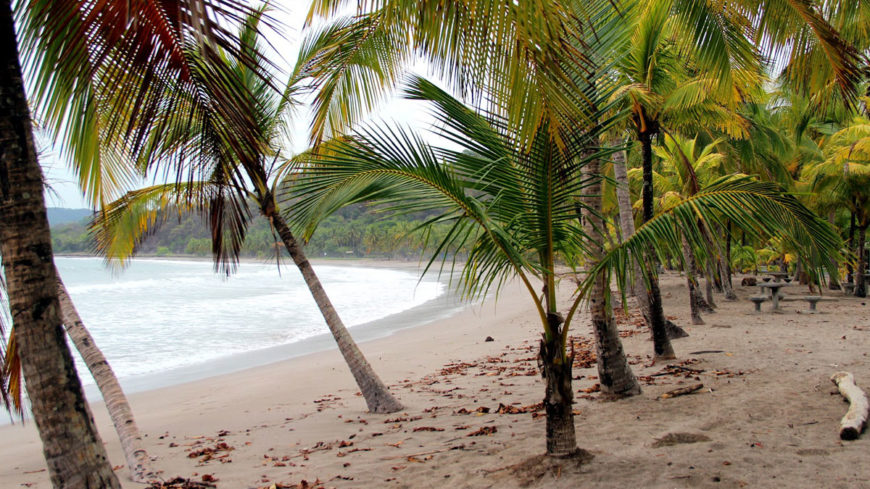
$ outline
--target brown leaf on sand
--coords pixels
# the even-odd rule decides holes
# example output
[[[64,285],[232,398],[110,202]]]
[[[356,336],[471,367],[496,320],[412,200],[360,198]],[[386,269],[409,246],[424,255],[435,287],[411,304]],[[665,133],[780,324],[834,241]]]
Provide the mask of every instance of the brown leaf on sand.
[[[705,435],[700,434],[686,433],[679,432],[677,433],[669,433],[655,440],[652,445],[653,448],[657,448],[676,445],[679,444],[685,444],[710,441],[710,438]]]
[[[532,413],[540,411],[544,409],[543,402],[541,402],[534,404],[520,407],[511,405],[510,406],[500,403],[496,413],[501,414],[519,414]]]
[[[467,434],[468,437],[475,436],[480,436],[489,435],[493,434],[497,432],[497,427],[493,426],[484,426],[479,429]]]
[[[216,485],[208,481],[196,481],[179,477],[174,477],[176,478],[161,482],[152,482],[148,489],[208,489],[215,488]]]
[[[413,429],[413,432],[437,432],[444,431],[444,428],[440,428],[428,426],[423,426],[421,427],[417,427]]]
[[[224,442],[220,442],[213,447],[204,447],[200,449],[194,450],[188,453],[188,458],[196,458],[200,457],[200,462],[205,462],[217,457],[215,455],[220,452],[228,452],[235,449]]]

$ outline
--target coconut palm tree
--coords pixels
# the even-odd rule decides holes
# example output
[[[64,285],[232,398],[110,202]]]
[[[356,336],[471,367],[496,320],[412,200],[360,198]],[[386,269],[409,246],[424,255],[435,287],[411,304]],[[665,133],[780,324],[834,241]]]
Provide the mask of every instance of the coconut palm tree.
[[[682,257],[683,239],[699,250],[707,245],[702,230],[711,223],[727,219],[753,239],[761,239],[772,236],[787,239],[798,247],[798,253],[806,259],[808,266],[818,271],[825,270],[832,274],[831,256],[840,258],[841,239],[829,224],[776,184],[758,181],[749,176],[731,175],[715,179],[692,195],[667,202],[654,218],[638,228],[635,234],[608,252],[581,286],[581,292],[591,288],[597,274],[615,275],[621,290],[626,290],[625,274],[617,273],[626,269],[639,251],[654,245],[660,252],[666,252]]]
[[[865,246],[867,229],[870,225],[870,163],[870,120],[858,116],[850,124],[833,134],[823,145],[824,160],[808,165],[803,172],[803,179],[812,183],[815,192],[824,192],[830,197],[835,195],[838,201],[854,214],[857,233],[857,244],[853,247],[857,257],[855,279],[855,295],[859,297],[867,297],[866,270],[867,266]]]
[[[374,371],[349,333],[331,302],[304,251],[285,219],[275,197],[281,171],[275,163],[280,157],[280,145],[287,136],[288,113],[296,86],[292,80],[282,94],[274,90],[269,81],[260,74],[267,72],[257,36],[262,10],[247,18],[240,34],[240,52],[256,65],[235,60],[223,53],[216,57],[202,57],[196,67],[204,76],[214,73],[226,73],[231,82],[245,88],[244,96],[229,101],[208,91],[197,95],[211,99],[194,117],[201,118],[201,132],[191,132],[184,126],[149,135],[139,156],[139,170],[146,175],[169,168],[181,177],[186,166],[192,175],[207,175],[208,179],[158,185],[133,191],[104,207],[94,221],[98,247],[109,259],[125,260],[135,252],[137,245],[162,221],[158,214],[172,215],[166,207],[171,205],[177,210],[197,210],[207,217],[212,233],[213,253],[217,266],[229,273],[235,268],[250,216],[247,199],[252,200],[260,214],[266,217],[303,277],[325,321],[349,367],[371,412],[389,413],[404,409]],[[234,125],[254,126],[241,131],[256,134],[258,139],[254,145],[240,145],[222,135]],[[157,114],[156,119],[171,121],[179,107],[169,107]]]
[[[16,341],[33,417],[41,438],[50,479],[56,487],[77,488],[119,487],[83,396],[75,368],[61,330],[62,321],[40,170],[34,145],[30,111],[24,88],[21,61],[32,74],[34,93],[31,103],[51,126],[60,131],[83,181],[92,183],[105,177],[114,184],[123,180],[123,173],[112,170],[122,149],[137,148],[143,129],[149,127],[154,108],[172,102],[174,94],[192,85],[187,45],[194,38],[213,46],[226,43],[233,37],[222,26],[248,9],[229,0],[168,2],[37,0],[17,2],[23,57],[19,52],[11,1],[0,2],[0,39],[3,55],[0,81],[0,140],[5,141],[0,164],[0,244]],[[176,92],[164,90],[172,82]],[[246,134],[234,135],[244,141]]]
[[[528,149],[519,143],[521,130],[493,113],[478,114],[426,80],[415,78],[409,82],[408,96],[431,102],[439,124],[436,131],[461,149],[434,148],[416,135],[398,127],[379,126],[327,143],[322,153],[311,159],[294,187],[293,197],[299,201],[296,211],[309,222],[308,233],[313,232],[317,222],[346,203],[374,200],[400,211],[442,210],[437,221],[453,223],[429,264],[444,252],[471,243],[468,260],[461,272],[461,285],[466,296],[477,296],[514,278],[523,283],[537,312],[542,328],[540,362],[546,385],[545,406],[547,413],[547,454],[561,456],[577,453],[572,410],[571,368],[573,361],[566,348],[580,299],[563,311],[556,300],[556,258],[573,257],[601,247],[601,221],[587,223],[588,231],[584,231],[578,220],[583,210],[600,216],[594,206],[577,200],[578,190],[600,180],[584,178],[582,167],[598,160],[594,153],[585,159],[575,157],[579,149],[556,145],[546,126],[541,127]],[[603,290],[593,304],[593,326],[604,361],[598,365],[602,388],[617,394],[639,393],[639,387],[628,365],[612,322],[608,282],[597,283]],[[587,145],[591,139],[586,133],[573,144]]]
[[[723,141],[719,139],[697,150],[697,139],[689,140],[677,135],[666,135],[662,145],[655,146],[653,150],[661,161],[661,171],[657,180],[660,184],[660,208],[666,208],[671,204],[699,192],[699,186],[705,185],[724,174],[722,166],[726,160],[725,155],[715,150]],[[698,262],[695,251],[683,235],[682,239],[685,270],[690,296],[690,307],[694,324],[702,324],[701,311],[712,312],[710,306],[701,295],[696,276]],[[714,239],[704,232],[708,246],[705,249],[712,251],[717,248],[713,243]],[[641,178],[638,171],[632,170],[633,178]],[[717,257],[716,262],[721,261],[721,257]],[[708,284],[710,276],[708,268]]]

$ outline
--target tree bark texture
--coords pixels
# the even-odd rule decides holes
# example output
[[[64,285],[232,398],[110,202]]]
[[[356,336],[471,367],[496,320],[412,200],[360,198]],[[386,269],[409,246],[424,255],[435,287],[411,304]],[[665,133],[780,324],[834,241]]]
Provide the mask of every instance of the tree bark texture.
[[[853,210],[850,214],[850,222],[848,242],[848,248],[850,251],[854,251],[855,247],[854,241],[856,228],[856,215]],[[847,273],[847,282],[855,284],[854,272],[851,260],[846,261]]]
[[[706,266],[705,283],[706,300],[708,305],[711,309],[710,312],[715,312],[716,305],[714,299],[713,294],[714,284],[714,273],[713,268],[708,261]]]
[[[635,228],[628,182],[624,150],[614,154],[613,163],[621,231],[624,240],[635,234]],[[638,304],[648,328],[652,333],[653,315],[650,304],[650,296],[642,272],[640,264],[637,260],[632,260],[633,277],[631,292],[637,299]],[[675,338],[688,336],[683,330],[665,318],[662,311],[660,321],[663,321],[669,338]]]
[[[405,408],[389,391],[368,362],[346,328],[323,288],[311,264],[304,253],[301,245],[295,238],[282,216],[275,211],[267,214],[295,264],[300,271],[324,319],[357,383],[370,411],[374,413],[393,413]]]
[[[65,337],[60,314],[49,227],[46,215],[41,172],[33,140],[32,126],[23,83],[14,28],[12,6],[10,0],[0,0],[0,131],[0,251],[5,269],[10,312],[21,359],[23,375],[34,421],[41,439],[49,476],[55,488],[74,489],[120,488],[120,484],[112,469],[85,399]]]
[[[625,151],[619,151],[613,154],[613,166],[620,225],[623,242],[635,234],[635,229],[633,211],[627,174],[627,170],[625,164]],[[643,301],[646,302],[646,291],[641,280],[640,267],[638,263],[633,260],[634,270],[634,278],[630,292],[632,296],[636,296],[640,299],[643,295]]]
[[[706,227],[702,226],[703,235],[708,245],[715,254],[715,261],[718,280],[716,283],[719,284],[718,291],[723,293],[726,300],[732,301],[738,299],[731,286],[730,275],[730,267],[726,266],[726,261],[719,241],[714,238]]]
[[[574,423],[572,378],[573,356],[566,356],[566,345],[562,344],[561,325],[563,321],[560,315],[553,313],[548,313],[548,322],[551,330],[555,333],[551,339],[543,338],[540,345],[541,372],[546,385],[544,405],[546,414],[546,438],[547,454],[552,456],[563,457],[575,454],[578,450]]]
[[[650,327],[654,348],[655,359],[672,359],[676,357],[667,333],[662,301],[657,272],[657,261],[655,250],[649,248],[645,262],[649,273],[646,284],[649,307],[649,316],[647,320]],[[651,140],[653,132],[651,127],[649,131],[639,132],[639,137],[641,144],[643,180],[642,200],[643,212],[643,223],[647,222],[653,218],[653,189]]]
[[[705,324],[701,316],[700,304],[698,300],[700,293],[695,272],[696,265],[694,254],[685,236],[681,236],[684,258],[686,264],[685,268],[687,284],[689,292],[689,296],[692,324],[699,325]]]
[[[858,258],[855,273],[855,291],[854,293],[856,297],[867,297],[866,274],[867,265],[866,260],[866,255],[864,247],[866,237],[867,223],[861,222],[858,228],[858,238],[856,248],[857,256]]]
[[[110,365],[85,326],[72,301],[59,274],[57,274],[58,292],[62,318],[67,334],[83,359],[95,381],[105,402],[106,407],[120,440],[121,445],[133,481],[143,483],[156,478],[156,474],[152,471],[150,459],[144,445],[129,403]]]
[[[627,361],[612,313],[612,305],[610,301],[610,284],[602,274],[595,279],[589,298],[592,326],[596,342],[597,364],[600,385],[603,392],[626,396],[639,394],[642,390]],[[593,269],[604,253],[604,244],[603,232],[605,224],[602,218],[595,213],[600,213],[602,202],[600,178],[587,187],[584,202],[593,210],[592,219],[587,220],[585,230],[594,247],[594,255],[589,267]],[[599,174],[599,163],[596,158],[588,163],[588,171],[594,175]]]

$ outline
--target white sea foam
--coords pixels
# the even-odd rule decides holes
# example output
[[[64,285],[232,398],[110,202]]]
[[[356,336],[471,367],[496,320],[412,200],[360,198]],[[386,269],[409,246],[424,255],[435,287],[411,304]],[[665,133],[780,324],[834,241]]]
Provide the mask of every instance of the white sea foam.
[[[135,260],[131,266],[120,273],[107,270],[100,259],[59,257],[56,263],[81,316],[120,378],[160,372],[201,363],[218,358],[295,342],[329,332],[298,271],[292,267],[283,267],[280,276],[274,264],[242,263],[237,274],[228,278],[214,272],[211,263],[202,261],[164,260]],[[446,285],[434,279],[420,279],[414,271],[330,265],[315,267],[319,277],[345,324],[351,327],[404,311],[434,299],[445,293]],[[78,368],[86,383],[93,383],[82,363],[77,357]]]

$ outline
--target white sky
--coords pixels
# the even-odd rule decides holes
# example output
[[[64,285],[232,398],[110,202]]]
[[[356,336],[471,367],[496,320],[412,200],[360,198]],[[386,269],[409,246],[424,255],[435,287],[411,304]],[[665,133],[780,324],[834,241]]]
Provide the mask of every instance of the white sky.
[[[308,7],[308,0],[281,0],[272,2],[276,8],[270,13],[282,26],[282,33],[267,32],[267,38],[277,52],[270,55],[270,59],[285,72],[279,77],[285,80],[296,60],[304,34],[302,30]],[[89,207],[76,181],[76,177],[59,155],[59,148],[54,146],[49,138],[43,135],[37,137],[41,153],[40,160],[47,182],[52,189],[46,191],[47,206],[52,207],[83,208]],[[426,107],[420,103],[393,97],[383,103],[379,111],[372,115],[373,120],[379,118],[422,129],[430,126],[432,118],[428,116]],[[305,111],[298,111],[290,149],[294,154],[304,150],[307,144],[310,115]],[[425,64],[419,63],[411,70],[425,76]]]

